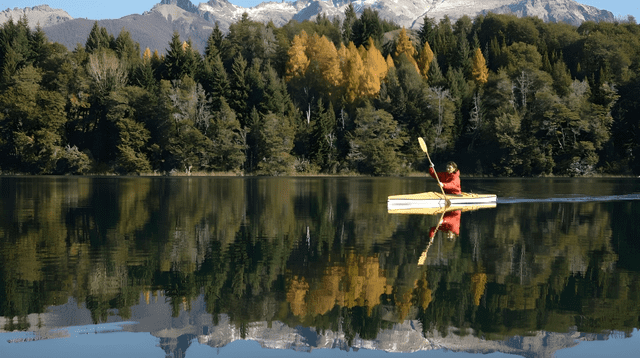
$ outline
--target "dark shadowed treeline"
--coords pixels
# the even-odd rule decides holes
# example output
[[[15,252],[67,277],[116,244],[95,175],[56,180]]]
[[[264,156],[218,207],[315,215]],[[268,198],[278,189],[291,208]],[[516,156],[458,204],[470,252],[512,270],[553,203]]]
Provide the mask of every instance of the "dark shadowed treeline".
[[[58,43],[49,43],[42,29],[30,30],[25,19],[5,23],[0,29],[0,170],[4,173],[28,173],[41,174],[218,172],[269,175],[305,173],[358,173],[376,175],[400,175],[424,169],[424,156],[415,142],[418,136],[424,137],[436,161],[457,160],[464,174],[518,176],[616,174],[640,173],[640,113],[637,93],[640,88],[640,26],[632,22],[601,23],[585,22],[580,27],[506,15],[488,15],[451,21],[447,18],[438,22],[428,18],[417,33],[399,28],[368,8],[358,15],[350,6],[343,21],[320,16],[315,21],[291,22],[281,27],[252,21],[246,14],[224,34],[216,26],[204,49],[195,49],[191,41],[175,34],[162,57],[152,49],[140,49],[124,28],[116,37],[95,24],[85,43],[70,51]]]

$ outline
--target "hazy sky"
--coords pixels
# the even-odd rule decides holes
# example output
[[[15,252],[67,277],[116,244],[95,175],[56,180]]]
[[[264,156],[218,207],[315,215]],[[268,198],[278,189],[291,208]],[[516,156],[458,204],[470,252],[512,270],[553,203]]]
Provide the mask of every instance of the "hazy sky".
[[[30,7],[42,4],[47,4],[51,7],[65,10],[71,16],[75,18],[88,18],[93,20],[106,19],[113,19],[136,13],[140,14],[150,9],[161,0],[111,0],[107,1],[59,0],[0,0],[0,11],[10,8],[18,7],[19,8]],[[580,3],[611,11],[615,15],[625,16],[631,14],[640,22],[640,1],[636,0],[579,0]],[[231,3],[248,8],[263,2],[258,0],[230,0]],[[207,2],[204,0],[192,0],[193,5],[197,5],[201,2]]]

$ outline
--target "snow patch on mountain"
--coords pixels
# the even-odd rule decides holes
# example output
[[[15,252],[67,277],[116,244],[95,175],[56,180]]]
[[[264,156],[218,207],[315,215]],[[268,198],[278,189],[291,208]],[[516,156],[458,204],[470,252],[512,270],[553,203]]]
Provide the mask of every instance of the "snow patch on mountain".
[[[53,9],[46,5],[39,5],[39,6],[20,8],[7,9],[1,12],[0,13],[0,26],[11,19],[16,22],[25,17],[27,18],[28,24],[31,29],[35,29],[38,25],[42,28],[74,19],[65,11],[60,9]]]

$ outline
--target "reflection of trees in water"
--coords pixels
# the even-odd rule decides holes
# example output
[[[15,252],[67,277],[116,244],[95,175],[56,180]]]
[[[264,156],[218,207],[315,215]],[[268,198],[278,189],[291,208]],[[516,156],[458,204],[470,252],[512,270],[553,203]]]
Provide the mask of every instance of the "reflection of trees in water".
[[[81,177],[49,185],[28,194],[14,188],[16,197],[2,197],[1,208],[16,215],[0,217],[0,316],[19,317],[6,323],[9,329],[25,329],[25,316],[73,297],[91,311],[93,322],[104,322],[114,315],[127,318],[143,292],[161,290],[171,305],[174,316],[189,308],[190,303],[203,293],[209,313],[215,318],[225,312],[240,330],[255,321],[282,321],[293,327],[300,324],[326,330],[341,330],[349,337],[374,337],[379,329],[407,319],[420,319],[426,332],[434,328],[445,334],[451,326],[474,329],[476,333],[499,336],[515,332],[576,326],[581,330],[616,329],[627,331],[638,323],[623,317],[638,316],[639,298],[633,293],[640,287],[637,273],[614,268],[619,256],[612,246],[612,211],[603,203],[537,203],[499,206],[491,210],[463,213],[461,236],[453,242],[437,235],[423,268],[416,265],[435,219],[425,216],[392,216],[371,203],[386,199],[387,192],[401,190],[364,183],[356,188],[327,180],[281,181],[269,178],[216,180],[209,178],[108,179],[93,181]]]

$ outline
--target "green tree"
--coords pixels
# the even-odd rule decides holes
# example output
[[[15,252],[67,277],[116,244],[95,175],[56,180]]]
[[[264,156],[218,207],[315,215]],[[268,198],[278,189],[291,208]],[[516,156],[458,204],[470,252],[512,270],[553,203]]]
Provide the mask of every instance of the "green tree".
[[[356,47],[366,44],[369,39],[373,39],[374,43],[378,44],[381,42],[383,33],[382,22],[377,11],[369,7],[363,8],[363,11],[359,18],[355,20],[352,26],[351,39],[354,43]]]
[[[247,102],[249,98],[249,86],[246,80],[247,63],[241,54],[235,58],[229,78],[230,88],[229,99],[229,104],[236,114],[243,128],[247,127],[249,120],[249,114],[252,108],[247,106]]]
[[[214,123],[214,128],[212,138],[214,154],[212,169],[222,171],[235,171],[241,169],[246,159],[245,151],[246,147],[246,136],[245,131],[241,128],[240,123],[237,119],[235,114],[223,97],[220,101],[220,109],[213,113]]]
[[[328,108],[325,108],[322,99],[318,99],[317,107],[312,137],[312,152],[314,157],[314,161],[318,164],[323,172],[335,173],[337,164],[337,152],[336,119],[332,103],[330,102]]]
[[[36,174],[48,174],[55,173],[57,161],[61,156],[63,144],[63,130],[66,120],[64,109],[65,105],[64,99],[59,93],[47,90],[41,86],[42,76],[41,71],[31,66],[27,66],[18,70],[11,80],[11,85],[0,93],[0,156],[2,157],[3,169]]]
[[[121,173],[147,173],[151,172],[151,165],[146,152],[147,144],[150,138],[150,132],[136,116],[137,106],[149,97],[148,93],[144,89],[137,87],[126,87],[110,93],[107,106],[108,107],[106,119],[114,123],[113,127],[117,132],[117,140],[111,151],[115,152],[115,170]]]
[[[107,32],[106,28],[102,27],[98,25],[98,21],[95,21],[93,26],[86,41],[85,46],[86,51],[89,53],[97,52],[97,51],[111,48],[115,40],[113,36]]]
[[[349,150],[348,159],[351,163],[352,167],[362,173],[376,175],[381,175],[398,174],[402,170],[401,161],[398,155],[398,150],[404,143],[404,139],[398,123],[393,119],[392,115],[383,110],[375,110],[372,106],[368,105],[366,107],[358,108],[356,112],[355,123],[355,128],[349,142]]]
[[[185,42],[181,42],[179,33],[175,30],[170,41],[164,61],[164,79],[175,80],[181,79],[184,76],[189,76],[192,78],[196,78],[201,65],[201,56],[193,46],[191,39]]]
[[[256,157],[258,161],[256,167],[256,173],[264,175],[285,175],[293,172],[294,157],[291,154],[294,144],[294,129],[287,116],[279,116],[270,112],[265,115],[260,117],[257,123],[252,126],[251,131],[257,139],[255,144],[257,153]]]

